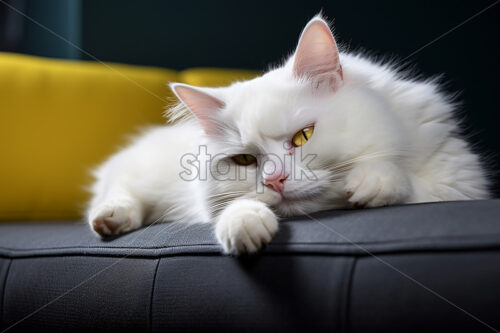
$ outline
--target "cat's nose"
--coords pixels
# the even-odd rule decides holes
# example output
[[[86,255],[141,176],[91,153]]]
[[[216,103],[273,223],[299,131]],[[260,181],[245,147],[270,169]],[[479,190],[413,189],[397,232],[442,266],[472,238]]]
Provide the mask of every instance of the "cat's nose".
[[[276,192],[280,193],[284,190],[285,182],[289,175],[287,174],[280,173],[276,173],[269,176],[265,178],[264,184],[269,186],[273,188]]]

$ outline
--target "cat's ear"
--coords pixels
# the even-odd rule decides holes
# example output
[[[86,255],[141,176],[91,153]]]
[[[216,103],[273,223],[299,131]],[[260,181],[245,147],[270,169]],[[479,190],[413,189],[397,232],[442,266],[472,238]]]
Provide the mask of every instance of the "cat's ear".
[[[217,127],[214,118],[214,114],[225,106],[224,102],[209,94],[202,88],[195,87],[179,83],[171,83],[169,86],[178,98],[199,120],[203,128],[207,134],[213,134],[217,133]]]
[[[293,73],[296,78],[312,80],[315,87],[326,85],[333,91],[337,90],[341,85],[343,81],[343,76],[342,69],[339,58],[339,52],[335,40],[327,23],[320,17],[316,15],[306,26],[302,32],[295,54],[293,68]]]

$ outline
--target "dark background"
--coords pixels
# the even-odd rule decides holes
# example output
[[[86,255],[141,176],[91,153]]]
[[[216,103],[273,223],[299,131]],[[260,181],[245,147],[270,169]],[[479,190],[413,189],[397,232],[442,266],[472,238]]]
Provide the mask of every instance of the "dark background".
[[[301,30],[307,21],[321,10],[328,18],[333,19],[337,40],[349,50],[368,50],[372,55],[403,60],[407,67],[413,67],[426,76],[444,74],[445,90],[451,93],[459,92],[466,133],[477,150],[486,157],[490,169],[495,178],[500,165],[499,104],[499,35],[500,3],[493,1],[372,1],[320,1],[316,0],[298,1],[192,1],[44,0],[0,0],[0,50],[26,53],[50,57],[120,62],[180,69],[203,66],[209,67],[245,68],[263,70],[279,61],[293,50]],[[74,44],[78,49],[7,7],[4,1]],[[449,31],[449,33],[416,53],[419,49]],[[473,16],[492,5],[489,9],[477,16]]]

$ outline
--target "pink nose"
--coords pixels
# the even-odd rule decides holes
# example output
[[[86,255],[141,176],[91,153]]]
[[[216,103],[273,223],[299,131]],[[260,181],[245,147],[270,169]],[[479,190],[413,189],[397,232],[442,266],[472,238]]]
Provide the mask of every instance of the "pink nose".
[[[267,185],[271,186],[276,192],[280,193],[283,191],[285,184],[284,184],[289,175],[287,174],[285,175],[280,173],[276,173],[276,174],[271,175],[265,179],[264,184]]]

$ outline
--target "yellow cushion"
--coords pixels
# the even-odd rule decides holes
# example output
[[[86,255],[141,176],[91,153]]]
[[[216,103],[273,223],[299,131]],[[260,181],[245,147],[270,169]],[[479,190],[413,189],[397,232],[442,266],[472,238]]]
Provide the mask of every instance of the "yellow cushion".
[[[225,86],[230,84],[235,81],[241,81],[253,78],[258,74],[254,71],[245,70],[223,69],[197,68],[185,70],[179,73],[179,81],[185,83],[197,86]]]
[[[125,143],[126,134],[137,133],[138,128],[151,124],[165,123],[161,113],[173,96],[165,83],[175,81],[198,85],[219,85],[229,83],[235,79],[245,79],[257,74],[247,71],[204,69],[193,69],[181,72],[164,69],[125,65],[53,60],[29,56],[0,53],[0,220],[26,219],[73,219],[81,216],[88,198],[85,188],[91,181],[89,171]]]

